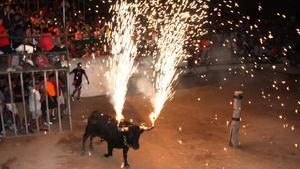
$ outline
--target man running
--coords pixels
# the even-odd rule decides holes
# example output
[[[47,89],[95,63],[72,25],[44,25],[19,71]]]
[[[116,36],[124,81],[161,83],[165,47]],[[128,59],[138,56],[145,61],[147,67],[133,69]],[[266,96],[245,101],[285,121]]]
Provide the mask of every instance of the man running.
[[[74,77],[73,84],[75,88],[74,92],[72,94],[72,99],[75,100],[75,99],[78,100],[80,99],[82,79],[82,75],[84,75],[86,79],[88,84],[89,84],[89,81],[84,69],[82,69],[82,65],[83,64],[79,63],[77,64],[77,68],[73,69],[70,73],[70,74],[74,73]],[[77,98],[74,98],[75,94],[76,94],[77,91]]]

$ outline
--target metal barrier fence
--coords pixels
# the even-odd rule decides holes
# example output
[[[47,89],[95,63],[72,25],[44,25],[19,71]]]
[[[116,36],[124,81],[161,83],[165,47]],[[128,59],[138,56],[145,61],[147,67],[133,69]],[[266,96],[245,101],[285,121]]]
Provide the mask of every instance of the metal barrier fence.
[[[58,129],[61,133],[64,130],[72,130],[72,121],[70,101],[70,78],[68,69],[61,68],[63,69],[56,69],[34,70],[21,71],[7,72],[0,72],[1,77],[7,77],[8,82],[9,94],[10,97],[9,100],[11,102],[0,104],[0,113],[2,133],[3,136],[21,135],[25,134],[29,136],[32,131],[35,128],[37,132],[43,130],[39,127],[41,126],[39,118],[43,118],[38,115],[38,109],[37,104],[36,93],[36,86],[37,76],[35,75],[40,75],[40,82],[43,83],[42,87],[44,87],[43,93],[45,97],[46,111],[45,128],[43,129],[49,132],[52,131],[52,127],[50,124],[49,99],[51,99],[47,89],[49,81],[49,75],[54,73],[55,79],[55,84],[51,83],[55,86],[56,98],[55,98],[57,102],[56,106],[58,121]],[[12,77],[19,78],[20,85],[21,89],[22,106],[24,117],[20,122],[17,118],[22,114],[17,110],[13,86]],[[66,92],[61,91],[61,96],[63,96],[65,102],[64,113],[68,118],[62,122],[62,115],[60,94],[59,73],[63,74],[66,81]],[[30,76],[31,86],[31,92],[28,86],[29,96],[31,93],[32,92],[34,104],[34,112],[28,111],[30,105],[27,103],[26,96],[26,92],[24,84],[24,73],[27,77],[26,81]],[[35,127],[29,123],[29,119],[30,115],[28,112],[35,114]],[[12,121],[12,127],[8,128],[8,124],[5,120],[6,116],[10,116]],[[11,111],[5,112],[4,111],[5,106],[9,106]],[[21,125],[24,129],[20,130],[16,127]],[[53,128],[57,128],[57,125],[53,125]],[[24,125],[22,126],[22,122],[24,119]],[[69,124],[65,124],[68,120]],[[41,116],[44,113],[40,113]],[[39,103],[42,105],[42,102]]]

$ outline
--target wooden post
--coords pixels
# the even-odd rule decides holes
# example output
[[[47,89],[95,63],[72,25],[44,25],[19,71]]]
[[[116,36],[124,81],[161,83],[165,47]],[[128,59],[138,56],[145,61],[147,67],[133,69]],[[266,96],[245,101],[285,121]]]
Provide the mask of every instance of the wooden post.
[[[230,136],[229,146],[233,147],[237,147],[238,145],[238,138],[240,125],[241,107],[241,103],[243,96],[243,92],[241,91],[235,91],[234,94],[233,110],[233,114],[231,123]]]

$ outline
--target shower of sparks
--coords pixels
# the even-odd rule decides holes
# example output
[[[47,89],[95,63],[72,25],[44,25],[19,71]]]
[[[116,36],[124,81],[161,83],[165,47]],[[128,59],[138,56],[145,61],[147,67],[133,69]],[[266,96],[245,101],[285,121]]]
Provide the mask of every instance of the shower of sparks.
[[[182,71],[176,70],[178,65],[186,56],[184,49],[184,43],[187,38],[186,33],[186,29],[188,29],[189,25],[187,22],[191,15],[187,12],[183,12],[188,5],[188,1],[182,1],[182,4],[180,4],[179,9],[172,9],[171,14],[173,14],[172,16],[166,17],[164,26],[161,28],[160,33],[161,34],[157,41],[157,45],[158,53],[155,53],[155,61],[153,76],[155,78],[154,83],[155,94],[152,99],[152,103],[154,108],[154,112],[152,112],[149,116],[153,126],[155,121],[158,117],[165,103],[169,99],[171,99],[174,94],[174,87],[177,80],[179,76]],[[203,11],[198,17],[205,18],[206,12]],[[176,4],[173,5],[176,6]]]
[[[176,67],[184,57],[183,44],[185,29],[186,26],[184,21],[180,18],[174,17],[169,25],[168,25],[163,28],[162,35],[159,40],[158,47],[160,50],[160,56],[155,66],[156,81],[154,85],[156,90],[156,93],[154,97],[154,112],[150,116],[153,125],[163,107],[163,106],[167,99],[171,98],[174,93],[173,88],[174,83],[177,79],[180,72],[177,71]]]
[[[123,1],[115,4],[114,9],[116,14],[113,19],[111,24],[112,32],[112,57],[109,58],[107,62],[109,69],[105,74],[105,76],[109,83],[109,93],[108,93],[111,97],[111,101],[115,110],[116,114],[116,119],[119,123],[124,117],[122,113],[123,108],[127,91],[127,86],[129,79],[135,70],[137,66],[134,61],[135,61],[137,49],[135,44],[132,39],[134,31],[137,14],[135,11],[137,5],[127,3]]]

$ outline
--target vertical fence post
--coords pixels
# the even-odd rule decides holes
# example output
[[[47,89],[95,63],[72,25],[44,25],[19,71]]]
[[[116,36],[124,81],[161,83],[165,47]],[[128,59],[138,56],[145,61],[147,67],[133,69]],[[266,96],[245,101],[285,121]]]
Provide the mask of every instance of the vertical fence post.
[[[12,113],[14,130],[15,135],[17,135],[16,121],[15,117],[16,113],[16,106],[14,105],[15,103],[14,104],[13,93],[12,86],[11,77],[11,73],[8,73],[9,86],[10,94],[10,98],[12,110],[13,111]]]
[[[38,121],[39,118],[37,114],[37,109],[36,96],[36,92],[35,94],[36,90],[35,77],[34,72],[32,72],[32,81],[33,87],[32,91],[29,92],[33,92],[34,106],[35,115],[36,125],[37,132],[41,131],[40,130],[39,125],[40,125],[39,123],[39,119]]]
[[[27,11],[29,11],[30,5],[30,0],[26,0]]]
[[[241,103],[243,96],[243,92],[241,91],[235,91],[234,94],[233,112],[233,113],[231,125],[230,136],[229,146],[233,147],[237,147],[238,145],[238,139],[240,124],[241,107]]]
[[[45,91],[46,106],[47,119],[48,127],[48,128],[49,133],[51,129],[50,128],[50,122],[49,107],[48,97],[47,82],[47,74],[45,70],[44,72],[44,91],[45,89],[44,93]]]
[[[63,23],[65,29],[66,26],[66,22],[65,9],[65,0],[62,1],[63,5]]]
[[[20,73],[21,87],[22,97],[24,114],[25,122],[25,128],[27,136],[28,134],[28,130],[27,115],[26,106],[25,101],[26,103],[25,99],[24,84],[23,78],[23,74],[22,72]]]
[[[68,108],[68,112],[69,120],[70,129],[72,132],[72,121],[71,110],[70,95],[70,75],[68,71],[66,71],[67,81],[67,100],[68,104],[67,102],[68,106],[67,104]]]
[[[4,137],[6,134],[4,121],[3,110],[4,106],[4,102],[1,102],[0,105],[0,115],[1,119],[2,131]]]
[[[59,99],[60,95],[60,89],[58,76],[58,72],[56,69],[55,73],[56,79],[56,93],[57,99],[56,97],[57,101],[58,117],[59,123],[59,127],[61,133],[62,131],[61,117],[60,104],[60,97]]]

